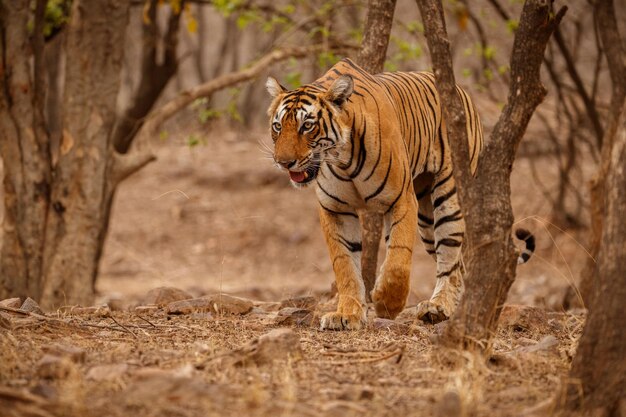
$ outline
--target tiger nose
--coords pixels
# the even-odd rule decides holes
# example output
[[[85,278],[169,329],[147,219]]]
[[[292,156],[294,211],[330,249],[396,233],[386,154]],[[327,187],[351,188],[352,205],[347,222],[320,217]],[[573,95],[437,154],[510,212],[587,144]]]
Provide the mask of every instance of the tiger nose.
[[[297,161],[295,160],[276,160],[277,163],[283,167],[287,169],[291,168],[292,167],[296,164]]]

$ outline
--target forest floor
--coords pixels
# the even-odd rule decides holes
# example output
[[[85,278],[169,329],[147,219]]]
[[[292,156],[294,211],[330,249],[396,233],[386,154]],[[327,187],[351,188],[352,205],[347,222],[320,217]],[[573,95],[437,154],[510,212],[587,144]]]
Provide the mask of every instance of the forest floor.
[[[313,190],[298,191],[289,186],[287,178],[264,156],[258,141],[266,134],[234,133],[208,134],[210,144],[189,147],[182,139],[159,145],[157,161],[126,181],[118,191],[97,285],[97,305],[108,304],[108,308],[80,310],[67,308],[41,316],[2,312],[0,331],[0,416],[277,416],[338,415],[492,416],[545,415],[567,371],[583,324],[583,312],[561,312],[560,301],[587,257],[575,236],[557,230],[546,221],[550,210],[528,173],[528,160],[516,161],[513,177],[513,205],[519,225],[532,230],[537,238],[537,251],[529,264],[520,267],[505,310],[487,362],[465,353],[443,350],[434,342],[441,328],[416,321],[413,308],[419,300],[428,298],[434,285],[435,264],[417,241],[412,272],[412,289],[405,312],[393,323],[371,318],[366,329],[348,332],[325,332],[318,330],[319,316],[334,306],[330,291],[333,275],[317,219],[317,207]],[[243,314],[228,314],[209,305],[188,314],[168,314],[167,307],[136,307],[154,302],[146,295],[150,289],[163,286],[180,288],[193,298],[222,292],[252,300]],[[309,300],[300,310],[280,300]],[[291,329],[274,341],[267,333],[280,328]],[[268,352],[279,360],[267,364],[262,352]]]

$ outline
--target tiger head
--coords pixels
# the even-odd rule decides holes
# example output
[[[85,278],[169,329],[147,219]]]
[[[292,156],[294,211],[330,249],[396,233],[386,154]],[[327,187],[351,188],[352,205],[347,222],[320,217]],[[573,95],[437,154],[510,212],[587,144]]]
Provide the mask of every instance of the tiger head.
[[[339,164],[346,144],[350,136],[350,126],[349,117],[344,107],[354,89],[353,80],[350,75],[341,75],[326,89],[316,84],[303,86],[290,92],[282,86],[274,78],[269,77],[266,83],[267,90],[274,99],[268,110],[271,125],[270,130],[274,145],[273,158],[278,165],[288,171],[292,184],[297,187],[305,186],[314,181],[317,176],[322,163]]]

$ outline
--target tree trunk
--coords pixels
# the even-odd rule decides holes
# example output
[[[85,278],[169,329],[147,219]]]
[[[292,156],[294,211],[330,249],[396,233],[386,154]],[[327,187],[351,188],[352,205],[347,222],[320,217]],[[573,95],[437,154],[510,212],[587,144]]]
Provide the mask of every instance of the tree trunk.
[[[604,181],[607,176],[612,142],[618,128],[618,120],[622,106],[626,98],[626,67],[623,60],[626,54],[618,29],[613,1],[609,0],[599,0],[594,3],[594,18],[597,24],[599,35],[607,60],[612,82],[612,92],[609,112],[602,142],[601,160],[600,165],[590,184],[591,207],[590,244],[590,252],[593,257],[588,259],[585,266],[581,272],[581,278],[579,286],[579,290],[585,304],[588,304],[593,284],[598,270],[596,264],[602,239],[604,208],[603,203],[606,192]],[[576,304],[570,294],[566,303]],[[609,140],[608,146],[603,145]]]
[[[0,253],[0,299],[10,295],[23,297],[29,295],[37,298],[42,294],[41,279],[43,264],[43,245],[49,201],[51,175],[48,134],[44,128],[41,63],[43,56],[43,31],[34,31],[32,44],[26,30],[30,17],[30,1],[26,0],[0,2],[1,35],[0,50],[2,58],[0,65],[0,78],[2,85],[0,100],[0,148],[4,166],[4,212],[2,249]],[[38,1],[35,29],[40,29],[43,22],[42,9],[46,2]],[[38,54],[34,60],[34,69],[31,65],[31,52]]]
[[[392,26],[396,0],[369,0],[367,17],[364,36],[357,58],[357,63],[368,72],[375,74],[383,71],[390,34]],[[376,281],[378,253],[383,223],[382,213],[366,212],[361,214],[360,221],[363,234],[362,239],[362,251],[361,265],[367,301],[371,301],[370,293]]]
[[[605,186],[602,239],[599,254],[596,277],[593,283],[593,290],[588,302],[589,314],[572,366],[563,415],[572,415],[571,411],[577,411],[578,415],[600,417],[623,416],[626,409],[626,360],[626,317],[623,312],[623,302],[626,298],[626,223],[624,219],[626,214],[626,163],[626,106],[623,105],[619,124],[620,130],[616,136],[612,151],[608,153],[608,168]]]
[[[435,71],[436,85],[442,101],[454,166],[454,174],[466,227],[464,255],[468,256],[465,292],[441,340],[444,344],[454,347],[487,348],[509,289],[515,279],[516,253],[511,237],[513,217],[510,199],[510,175],[517,148],[533,112],[545,95],[545,90],[540,81],[539,71],[547,41],[564,15],[566,7],[554,15],[551,4],[537,0],[529,0],[525,2],[514,42],[511,58],[511,84],[507,103],[483,151],[474,180],[470,174],[468,148],[465,136],[465,118],[456,92],[449,45],[446,35],[442,3],[435,0],[418,0]]]
[[[157,18],[158,0],[151,0],[148,7],[147,21],[143,21],[142,46],[141,77],[138,88],[129,106],[118,119],[115,124],[112,142],[118,152],[125,153],[129,150],[135,135],[141,126],[143,120],[152,108],[169,81],[176,72],[178,67],[177,54],[178,34],[182,12],[176,13],[172,10],[168,22],[167,29],[163,37],[163,61],[158,63],[157,48],[160,38]],[[184,5],[184,0],[181,4],[181,10]]]
[[[55,177],[51,192],[51,209],[48,214],[44,258],[44,284],[41,302],[44,307],[56,307],[66,299],[71,303],[90,304],[93,300],[95,275],[97,274],[98,258],[104,241],[107,210],[115,185],[111,180],[113,173],[111,132],[115,117],[116,94],[119,89],[125,31],[128,18],[129,2],[125,0],[112,0],[90,3],[75,0],[68,29],[66,48],[67,53],[66,84],[64,103],[64,128],[58,163],[55,168]]]

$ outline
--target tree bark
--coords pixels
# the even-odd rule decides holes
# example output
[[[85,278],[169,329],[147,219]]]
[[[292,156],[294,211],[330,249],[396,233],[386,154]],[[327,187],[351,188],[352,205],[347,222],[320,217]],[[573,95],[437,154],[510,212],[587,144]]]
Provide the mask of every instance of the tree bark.
[[[573,363],[566,392],[567,398],[561,415],[572,415],[572,411],[578,415],[600,417],[621,416],[626,408],[626,360],[626,317],[623,312],[623,302],[626,297],[626,223],[623,219],[626,215],[626,167],[626,106],[623,105],[618,125],[619,129],[607,161],[608,169],[604,184],[606,192],[602,199],[605,204],[602,238],[597,267],[597,272],[589,302],[589,315]]]
[[[511,56],[511,84],[507,103],[483,151],[474,180],[470,174],[468,148],[465,136],[465,120],[455,88],[449,44],[445,30],[444,16],[441,2],[434,0],[418,0],[435,71],[436,85],[442,101],[454,166],[454,176],[466,225],[464,256],[468,256],[465,292],[441,339],[442,343],[451,347],[488,348],[503,304],[514,280],[517,255],[511,237],[513,217],[510,199],[510,175],[517,148],[534,110],[544,98],[546,92],[540,81],[539,72],[546,44],[566,11],[565,6],[555,15],[550,3],[537,0],[527,0],[524,5]]]
[[[375,74],[383,71],[396,4],[396,0],[385,0],[381,1],[369,0],[367,17],[364,36],[357,58],[357,63],[368,72]],[[361,261],[362,277],[364,281],[367,301],[371,301],[370,293],[375,284],[377,271],[378,251],[380,243],[383,224],[383,217],[381,213],[365,212],[360,215],[360,223],[363,234],[362,239],[362,256]]]
[[[49,308],[56,307],[65,300],[80,304],[90,304],[93,300],[95,276],[97,272],[98,258],[104,241],[107,210],[115,185],[108,180],[111,176],[113,149],[110,139],[115,115],[115,105],[120,82],[125,30],[128,18],[129,0],[110,0],[93,3],[75,0],[68,29],[66,48],[67,53],[66,86],[64,97],[64,131],[50,199],[51,209],[48,213],[45,240],[42,306]]]
[[[579,286],[579,290],[585,304],[588,304],[592,288],[598,270],[596,264],[602,239],[604,208],[603,202],[606,191],[604,181],[607,176],[613,139],[617,131],[620,112],[626,98],[626,66],[624,62],[626,52],[618,29],[613,1],[609,0],[599,0],[594,3],[594,16],[598,29],[601,41],[607,60],[612,83],[612,92],[608,118],[602,141],[601,160],[600,165],[590,184],[591,208],[590,243],[590,252],[593,258],[588,259],[585,266],[581,272],[581,278]],[[573,304],[573,298],[570,294],[568,301]]]
[[[43,31],[34,32],[32,44],[26,30],[30,17],[30,1],[26,0],[0,2],[1,35],[0,50],[2,58],[0,64],[0,78],[2,85],[0,96],[0,148],[4,166],[4,199],[3,242],[0,254],[0,298],[10,295],[39,297],[42,291],[40,278],[43,266],[43,245],[49,201],[51,176],[49,146],[49,138],[44,126],[43,111],[43,81],[41,71]],[[41,9],[44,3],[38,1],[35,28],[41,28],[43,17]],[[35,53],[34,69],[31,65],[31,55]]]
[[[159,42],[159,29],[157,23],[158,0],[150,0],[147,18],[143,23],[142,46],[141,77],[138,88],[129,106],[116,121],[112,141],[117,151],[125,154],[130,147],[135,135],[141,126],[145,117],[150,111],[169,81],[178,70],[177,49],[179,28],[182,12],[176,13],[172,10],[168,20],[167,30],[163,36],[163,61],[159,63],[157,55],[157,46]],[[184,7],[184,0],[179,7]]]

